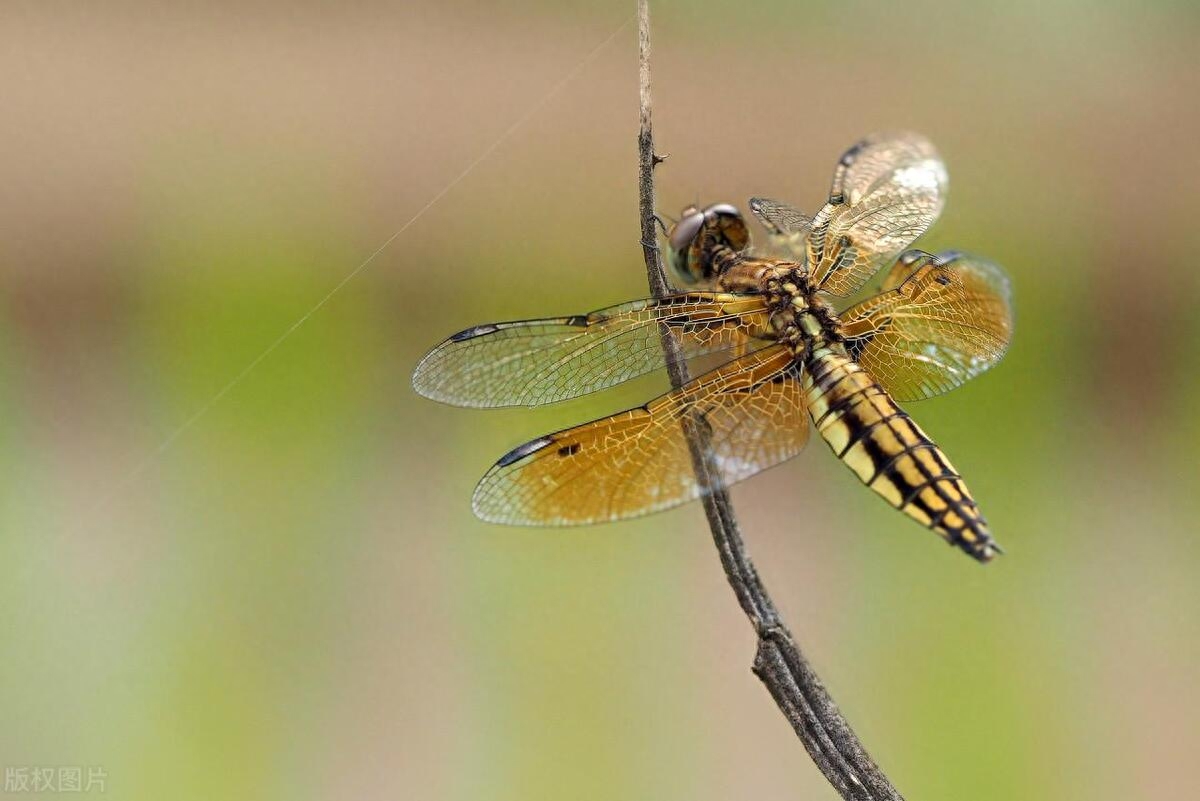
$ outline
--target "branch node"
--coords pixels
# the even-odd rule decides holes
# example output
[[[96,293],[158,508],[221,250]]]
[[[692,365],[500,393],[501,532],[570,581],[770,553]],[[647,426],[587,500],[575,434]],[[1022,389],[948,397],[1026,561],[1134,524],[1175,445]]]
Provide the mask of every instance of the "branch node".
[[[777,621],[765,621],[757,623],[756,632],[760,640],[769,642],[773,642],[783,644],[792,644],[793,642],[790,631],[781,623]]]

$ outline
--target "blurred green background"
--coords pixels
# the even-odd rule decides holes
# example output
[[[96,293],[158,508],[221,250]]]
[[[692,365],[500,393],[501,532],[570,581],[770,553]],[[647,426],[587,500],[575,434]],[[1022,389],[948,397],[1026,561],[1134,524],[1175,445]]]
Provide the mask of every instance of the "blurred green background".
[[[475,322],[581,312],[647,294],[635,219],[636,43],[632,24],[281,343],[281,337],[633,14],[633,3],[6,3],[0,13],[0,522],[0,766],[102,766],[111,798],[685,799],[834,798],[749,668],[754,639],[725,583],[697,505],[628,524],[565,531],[504,529],[476,522],[467,503],[476,478],[508,447],[546,431],[641,402],[666,386],[662,376],[551,409],[476,412],[439,406],[414,396],[407,377],[424,350]],[[1008,555],[983,569],[873,498],[821,446],[733,490],[750,548],[793,629],[876,759],[912,800],[1188,798],[1200,743],[1198,537],[1200,157],[1200,17],[1194,4],[1023,0],[1008,4],[716,2],[654,1],[655,115],[661,209],[765,193],[815,209],[841,150],[873,129],[919,129],[939,145],[952,177],[948,210],[922,246],[968,248],[1006,265],[1016,283],[1016,342],[999,368],[951,395],[909,407],[966,476]]]

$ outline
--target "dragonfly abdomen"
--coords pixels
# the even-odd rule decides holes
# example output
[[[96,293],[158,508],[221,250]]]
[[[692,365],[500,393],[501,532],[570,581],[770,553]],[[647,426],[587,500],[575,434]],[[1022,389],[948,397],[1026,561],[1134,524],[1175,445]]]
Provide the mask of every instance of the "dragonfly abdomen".
[[[892,399],[886,391],[848,356],[829,349],[820,349],[807,359],[803,385],[809,413],[817,430],[835,453],[864,483],[891,504],[983,562],[992,558],[998,550],[986,523],[960,476],[942,451]]]

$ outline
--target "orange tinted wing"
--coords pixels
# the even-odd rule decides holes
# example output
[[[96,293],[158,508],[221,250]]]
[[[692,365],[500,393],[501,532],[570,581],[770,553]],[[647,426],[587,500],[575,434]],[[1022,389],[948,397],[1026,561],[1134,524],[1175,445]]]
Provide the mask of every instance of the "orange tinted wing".
[[[1013,321],[1010,284],[1004,272],[995,264],[959,252],[947,252],[936,256],[911,250],[899,259],[885,279],[883,292],[846,310],[840,316],[848,352],[897,400],[919,400],[949,391],[996,364],[1004,354],[1012,337]]]
[[[711,433],[710,463],[725,485],[739,481],[798,454],[806,442],[808,420],[800,378],[800,366],[786,347],[775,345],[737,359],[644,406],[528,442],[505,455],[483,478],[474,493],[473,506],[478,517],[491,522],[522,525],[575,525],[618,520],[661,510],[698,498],[705,491],[695,476],[684,425],[686,419],[707,427]]]
[[[669,326],[680,342],[682,360],[725,351],[744,352],[762,345],[770,323],[761,296],[720,293],[683,293],[662,298],[634,301],[583,315],[481,325],[456,334],[433,349],[418,365],[411,380],[418,394],[453,405],[473,407],[530,406],[555,402],[597,391],[663,367],[667,362],[660,341],[661,324]]]
[[[814,287],[833,295],[846,296],[860,288],[877,271],[894,260],[937,220],[944,204],[947,181],[945,168],[935,149],[925,138],[913,133],[875,135],[857,143],[844,154],[835,169],[829,201],[814,218],[807,242],[807,259]]]

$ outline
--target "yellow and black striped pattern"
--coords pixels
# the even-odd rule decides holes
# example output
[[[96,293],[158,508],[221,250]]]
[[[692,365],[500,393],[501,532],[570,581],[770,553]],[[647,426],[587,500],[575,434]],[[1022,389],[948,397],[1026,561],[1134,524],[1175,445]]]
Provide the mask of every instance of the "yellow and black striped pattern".
[[[988,561],[999,552],[987,525],[960,476],[943,453],[875,380],[839,349],[826,347],[815,350],[807,359],[803,382],[807,405],[815,427],[836,454],[869,487],[893,505],[981,561]]]

